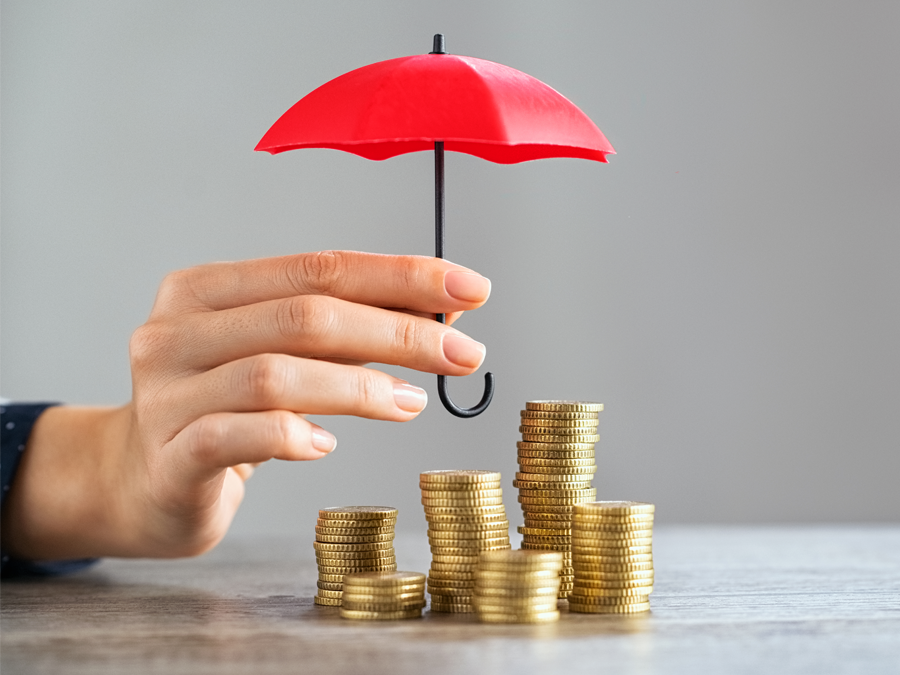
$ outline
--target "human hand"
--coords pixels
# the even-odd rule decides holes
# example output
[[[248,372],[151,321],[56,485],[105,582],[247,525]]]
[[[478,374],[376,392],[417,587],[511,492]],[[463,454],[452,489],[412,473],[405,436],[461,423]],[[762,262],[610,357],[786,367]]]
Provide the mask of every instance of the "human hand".
[[[436,374],[465,375],[475,371],[484,359],[484,347],[451,327],[434,322],[434,313],[446,313],[448,322],[487,301],[491,282],[474,272],[437,258],[379,255],[351,252],[325,252],[233,263],[216,263],[173,273],[162,284],[148,322],[135,331],[131,341],[133,400],[119,409],[54,408],[39,418],[3,515],[4,542],[17,554],[38,559],[91,556],[166,557],[194,555],[210,549],[223,537],[243,497],[244,482],[256,464],[272,459],[316,460],[334,449],[336,441],[328,431],[306,420],[304,414],[343,415],[408,422],[426,406],[425,390],[363,365],[368,362],[385,363]]]

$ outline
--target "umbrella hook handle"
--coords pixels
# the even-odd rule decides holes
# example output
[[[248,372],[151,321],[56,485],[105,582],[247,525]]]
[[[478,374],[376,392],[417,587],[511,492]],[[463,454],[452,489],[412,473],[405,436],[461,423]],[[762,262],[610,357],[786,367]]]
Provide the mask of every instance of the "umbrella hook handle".
[[[435,245],[437,258],[443,258],[443,248],[444,238],[443,234],[444,214],[444,141],[435,141]],[[485,411],[490,404],[494,393],[494,375],[488,371],[485,375],[485,388],[481,400],[473,408],[462,408],[453,403],[448,394],[446,375],[437,375],[439,397],[446,410],[459,418],[468,418],[476,416]],[[436,320],[440,323],[445,324],[445,314],[436,314]]]

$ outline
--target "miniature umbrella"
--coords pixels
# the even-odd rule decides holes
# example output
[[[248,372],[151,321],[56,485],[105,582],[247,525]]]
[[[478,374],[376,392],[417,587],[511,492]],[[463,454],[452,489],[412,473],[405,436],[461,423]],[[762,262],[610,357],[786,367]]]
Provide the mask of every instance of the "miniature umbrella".
[[[435,256],[443,259],[444,185],[444,149],[469,154],[497,163],[507,164],[552,157],[582,158],[606,163],[606,155],[616,153],[597,126],[570,101],[544,83],[524,73],[490,61],[445,53],[443,35],[435,35],[432,53],[398,58],[367,65],[335,78],[308,94],[281,116],[254,148],[274,154],[300,148],[333,148],[381,161],[404,153],[435,149]],[[481,401],[473,408],[460,408],[450,400],[445,376],[438,375],[438,395],[447,410],[458,417],[472,417],[484,411],[490,403],[494,388],[493,373],[485,374],[485,390]],[[443,323],[446,317],[439,313],[436,320]]]

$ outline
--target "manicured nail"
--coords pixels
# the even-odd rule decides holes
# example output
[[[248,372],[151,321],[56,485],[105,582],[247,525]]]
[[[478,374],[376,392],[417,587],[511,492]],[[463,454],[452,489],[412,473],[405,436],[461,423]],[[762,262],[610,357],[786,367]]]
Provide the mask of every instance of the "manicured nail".
[[[407,412],[417,413],[424,409],[427,403],[427,394],[425,390],[405,382],[396,382],[393,387],[393,393],[396,405],[401,409]]]
[[[312,444],[315,449],[323,453],[329,453],[335,449],[337,442],[336,437],[331,433],[316,425],[312,425]]]
[[[490,294],[491,288],[491,283],[489,279],[475,273],[459,271],[448,271],[445,275],[444,282],[445,290],[452,298],[468,302],[484,302]]]
[[[483,361],[486,353],[486,349],[484,345],[476,341],[464,336],[448,333],[444,335],[442,346],[445,357],[454,364],[468,368],[477,368]]]

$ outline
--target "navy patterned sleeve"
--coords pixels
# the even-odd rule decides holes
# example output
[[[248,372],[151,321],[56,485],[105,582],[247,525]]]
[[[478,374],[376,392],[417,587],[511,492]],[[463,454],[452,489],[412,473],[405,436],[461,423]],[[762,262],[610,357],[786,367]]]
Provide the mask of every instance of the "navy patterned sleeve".
[[[0,479],[2,479],[2,493],[0,493],[0,510],[5,501],[13,482],[22,456],[26,450],[28,439],[32,428],[40,415],[55,403],[22,404],[11,404],[3,403],[0,407],[0,463]],[[84,568],[96,561],[92,559],[38,562],[25,560],[10,555],[5,551],[1,551],[2,567],[0,574],[3,578],[28,575],[44,576],[62,574]]]

